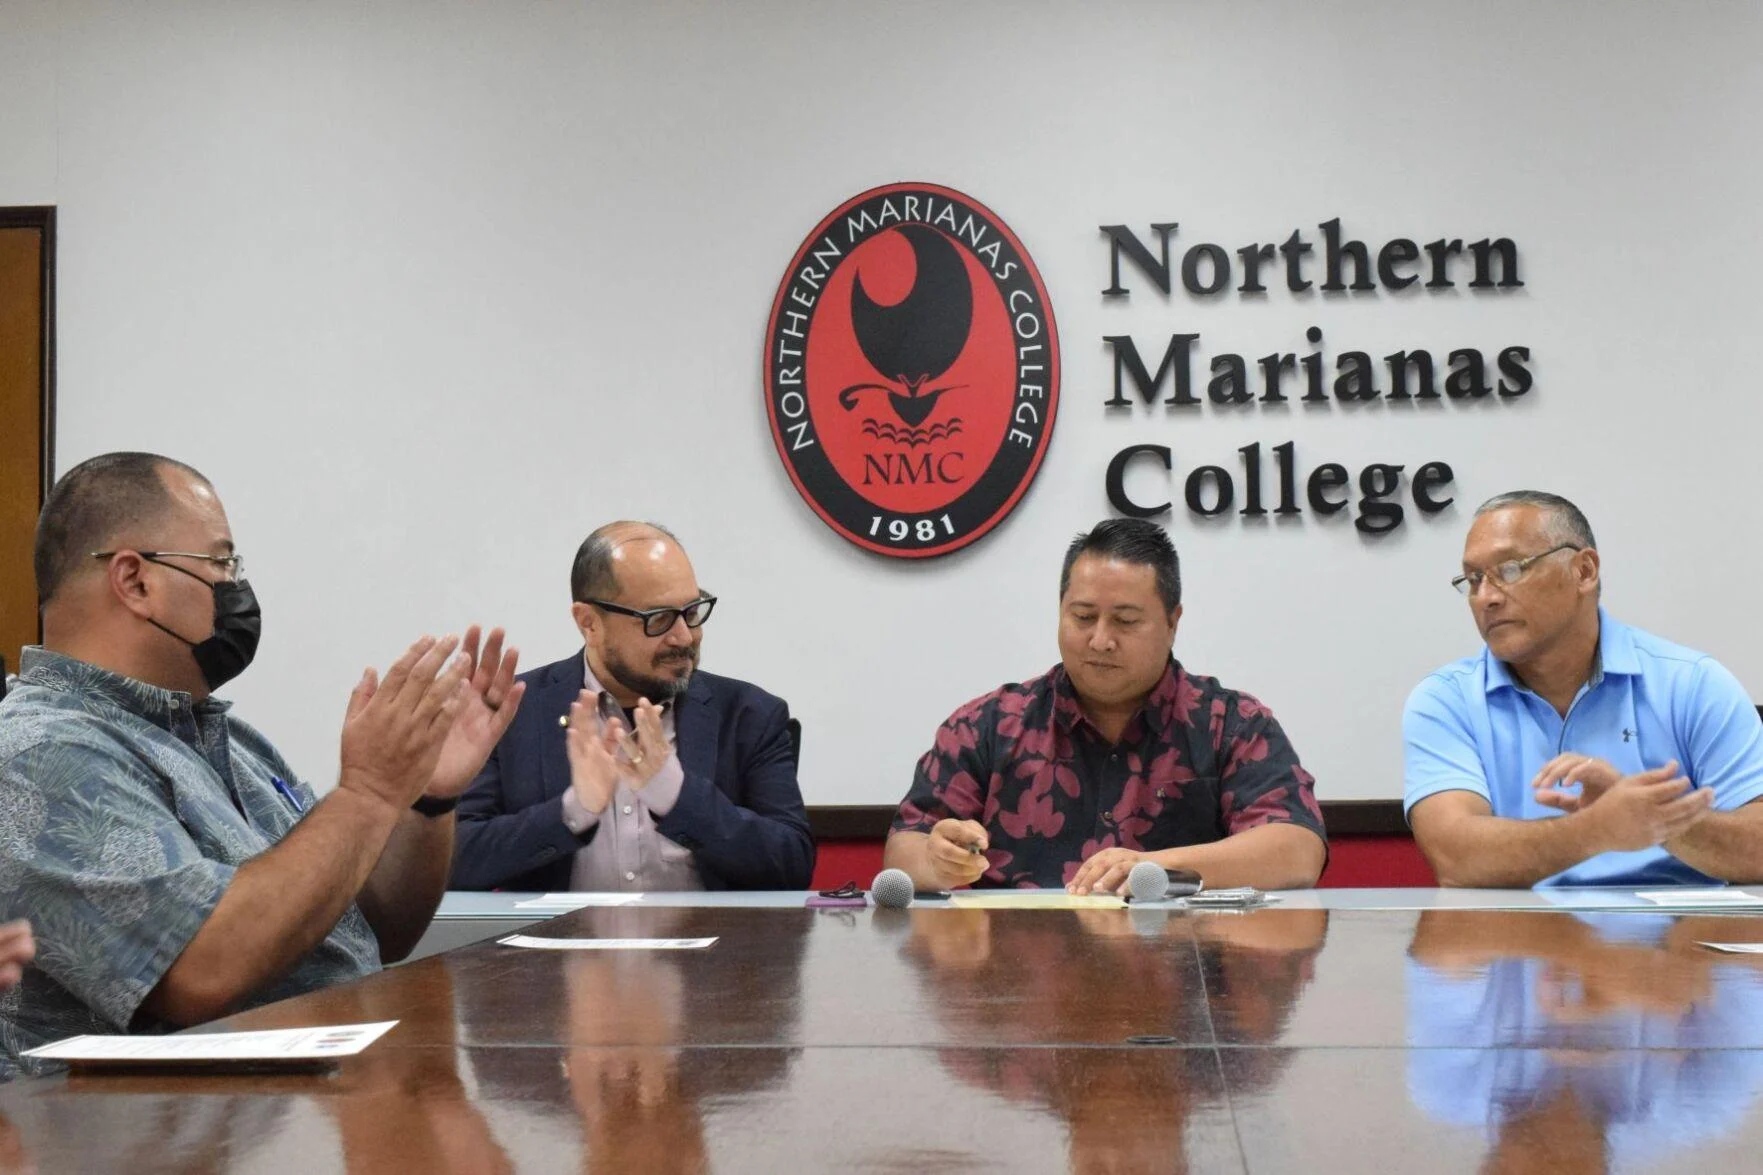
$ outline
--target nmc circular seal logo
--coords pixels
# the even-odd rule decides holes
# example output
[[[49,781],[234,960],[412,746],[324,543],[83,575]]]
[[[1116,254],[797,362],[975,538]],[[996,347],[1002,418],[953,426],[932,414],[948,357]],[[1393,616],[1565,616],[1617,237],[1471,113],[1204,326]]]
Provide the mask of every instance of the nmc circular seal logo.
[[[801,495],[829,526],[855,544],[890,556],[925,557],[956,551],[994,528],[1019,501],[1035,475],[1050,441],[1058,401],[1059,355],[1053,315],[1042,280],[1019,240],[993,213],[961,192],[929,184],[900,183],[864,192],[828,214],[800,246],[779,288],[768,325],[764,370],[769,421],[779,453]]]

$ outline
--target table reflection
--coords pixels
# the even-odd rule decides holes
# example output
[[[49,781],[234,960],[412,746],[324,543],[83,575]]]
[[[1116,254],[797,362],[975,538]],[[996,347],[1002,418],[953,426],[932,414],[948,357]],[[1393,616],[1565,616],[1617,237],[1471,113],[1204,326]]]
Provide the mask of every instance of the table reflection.
[[[333,1165],[339,1144],[343,1168],[352,1172],[407,1171],[470,1171],[493,1175],[513,1168],[461,1077],[458,1048],[400,1046],[394,1033],[329,1074],[71,1074],[65,1081],[16,1086],[6,1109],[18,1120],[15,1131],[0,1130],[0,1171],[29,1170],[20,1136],[45,1169],[222,1172],[250,1162],[254,1154],[288,1146],[281,1133],[291,1116],[323,1115],[336,1131],[299,1150],[303,1161]],[[347,1000],[355,1021],[419,1021],[450,1038],[455,1030],[455,995],[448,970],[430,968],[419,983],[354,985]],[[298,1018],[278,1009],[276,1019]]]
[[[1330,919],[1327,910],[1274,909],[1245,914],[1224,912],[1196,914],[1193,921],[1212,1018],[1220,1038],[1238,1045],[1276,1044],[1282,1040],[1294,1005],[1314,976],[1316,960],[1326,941]],[[1260,1080],[1271,1084],[1283,1060],[1271,1054],[1258,1053],[1253,1056],[1268,1070]]]
[[[561,1083],[583,1134],[582,1171],[696,1172],[710,1168],[704,1117],[708,1101],[779,1086],[786,1079],[797,1050],[753,1049],[739,1065],[681,1064],[688,1014],[713,1003],[744,1009],[759,1040],[790,1040],[800,1009],[800,974],[808,922],[782,919],[767,941],[773,949],[767,967],[706,969],[695,964],[701,951],[588,951],[565,954],[559,967],[537,971],[557,987],[523,981],[520,998],[537,1006],[557,1008],[557,1040],[574,1043],[557,1051],[553,1068],[532,1065],[526,1050],[485,1050],[474,1055],[474,1068],[486,1096],[550,1111]],[[718,912],[710,909],[594,910],[594,936],[694,938],[717,935]],[[692,990],[692,982],[715,982],[716,991]]]
[[[8,1117],[0,1116],[0,1175],[31,1175],[38,1170],[25,1143],[21,1132]]]
[[[347,1170],[352,1172],[409,1171],[471,1171],[494,1175],[514,1169],[461,1077],[459,1049],[447,1047],[402,1048],[391,1044],[389,1036],[384,1047],[373,1047],[348,1062],[343,1074],[345,1088],[316,1100],[337,1125]],[[424,1023],[449,1038],[457,1034],[454,986],[449,972],[438,967],[419,984],[396,989],[383,985],[361,984],[358,997],[361,1022],[399,1019]]]
[[[15,1084],[0,1122],[0,1173],[47,1171],[187,1172],[219,1174],[249,1162],[274,1140],[290,1114],[290,1100],[267,1092],[273,1086],[291,1093],[309,1087],[314,1078],[254,1079],[244,1091],[237,1077],[178,1078],[74,1075],[65,1080],[51,1079],[33,1088]]]
[[[1437,1120],[1484,1130],[1489,1144],[1486,1171],[1598,1170],[1660,1161],[1689,1146],[1729,1133],[1743,1120],[1763,1086],[1763,960],[1711,952],[1700,941],[1763,941],[1763,918],[1629,914],[1539,915],[1535,913],[1429,910],[1418,920],[1408,960],[1408,1090],[1417,1106]]]
[[[925,998],[952,1044],[980,1044],[1033,1029],[1023,1044],[1128,1043],[1131,1037],[1162,1037],[1164,1046],[1139,1051],[949,1048],[938,1050],[941,1066],[956,1079],[1057,1116],[1067,1128],[1069,1168],[1084,1171],[1185,1170],[1189,1156],[1203,1166],[1189,1122],[1199,1112],[1226,1114],[1213,1043],[1209,997],[1225,999],[1256,1041],[1273,1041],[1310,974],[1310,964],[1327,935],[1327,911],[1272,911],[1248,915],[1193,915],[1159,909],[1052,912],[979,909],[913,910],[903,954],[922,975]],[[1247,1078],[1252,1088],[1272,1081],[1288,1054],[1267,1049],[1264,1066]]]

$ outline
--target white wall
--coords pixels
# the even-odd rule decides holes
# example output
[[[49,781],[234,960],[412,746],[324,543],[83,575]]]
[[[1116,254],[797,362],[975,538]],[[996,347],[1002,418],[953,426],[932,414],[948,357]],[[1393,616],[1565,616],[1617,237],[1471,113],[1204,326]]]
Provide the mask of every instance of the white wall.
[[[1609,606],[1631,621],[1716,653],[1763,696],[1763,638],[1750,621],[1758,567],[1750,352],[1758,335],[1755,111],[1763,107],[1763,19],[1753,5],[1344,3],[1012,4],[353,5],[79,4],[0,9],[0,97],[10,102],[0,144],[0,204],[51,200],[61,207],[59,467],[113,447],[158,449],[195,463],[219,485],[267,612],[263,654],[232,696],[318,784],[329,781],[343,700],[363,663],[387,663],[412,637],[481,618],[510,626],[533,665],[570,652],[566,568],[585,531],[613,516],[656,517],[675,527],[722,606],[707,633],[705,665],[782,693],[806,723],[803,787],[810,804],[896,802],[935,726],[959,701],[1053,663],[1057,560],[1068,537],[1106,514],[1102,470],[1123,444],[1168,442],[1182,467],[1230,461],[1245,442],[1296,440],[1302,463],[1448,460],[1457,470],[1457,507],[1373,541],[1338,523],[1260,528],[1172,519],[1188,582],[1183,661],[1261,695],[1282,718],[1326,799],[1399,796],[1399,706],[1416,679],[1477,645],[1465,608],[1449,590],[1469,507],[1497,490],[1536,484],[1580,499],[1601,536]],[[1039,481],[1009,521],[974,547],[939,562],[904,566],[861,553],[830,533],[795,495],[769,440],[758,376],[773,287],[801,237],[846,196],[896,178],[948,183],[997,210],[1037,258],[1057,312],[1065,357],[1061,418]],[[1463,408],[1109,417],[1106,334],[1201,330],[1208,349],[1297,350],[1313,322],[1333,349],[1530,345],[1537,387],[1518,404]],[[1127,305],[1107,304],[1103,223],[1180,220],[1183,241],[1268,241],[1336,214],[1364,239],[1511,236],[1528,285],[1520,295],[1209,302],[1137,289]]]
[[[33,205],[54,203],[56,193],[55,26],[49,0],[0,0],[0,205]]]

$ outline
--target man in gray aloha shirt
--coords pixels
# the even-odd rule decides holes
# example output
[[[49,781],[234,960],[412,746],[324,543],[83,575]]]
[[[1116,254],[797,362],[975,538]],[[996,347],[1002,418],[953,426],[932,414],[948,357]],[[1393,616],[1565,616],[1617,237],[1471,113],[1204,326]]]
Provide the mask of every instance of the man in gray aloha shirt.
[[[0,914],[34,924],[36,955],[18,985],[0,996],[0,1050],[14,1063],[22,1050],[72,1034],[164,1031],[359,976],[407,955],[425,929],[445,887],[453,839],[452,806],[509,724],[523,690],[514,680],[516,653],[492,630],[479,655],[479,632],[417,641],[384,675],[366,670],[348,701],[338,786],[321,801],[259,733],[235,717],[211,692],[245,669],[256,649],[261,620],[223,509],[210,484],[194,469],[152,454],[117,453],[83,462],[55,484],[38,523],[34,556],[45,643],[24,651],[18,683],[0,703]]]

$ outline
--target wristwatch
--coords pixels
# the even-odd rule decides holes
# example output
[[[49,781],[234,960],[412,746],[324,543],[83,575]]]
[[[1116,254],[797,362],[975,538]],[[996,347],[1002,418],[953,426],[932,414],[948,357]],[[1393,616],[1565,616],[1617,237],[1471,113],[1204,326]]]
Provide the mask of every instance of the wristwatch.
[[[411,809],[425,817],[431,818],[441,816],[453,811],[459,802],[458,797],[440,798],[422,795],[411,805]]]

